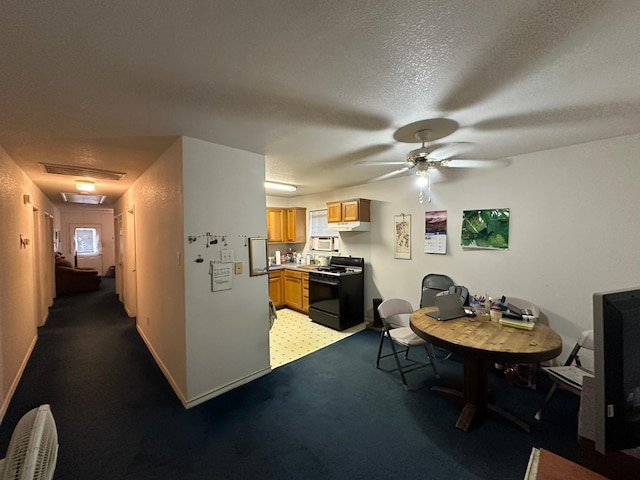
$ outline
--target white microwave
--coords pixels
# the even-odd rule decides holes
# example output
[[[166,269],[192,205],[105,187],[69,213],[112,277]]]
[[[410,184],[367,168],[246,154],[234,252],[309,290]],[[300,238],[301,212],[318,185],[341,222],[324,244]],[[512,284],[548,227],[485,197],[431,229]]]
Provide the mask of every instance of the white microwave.
[[[311,249],[321,251],[334,251],[339,250],[339,238],[335,237],[311,237]]]

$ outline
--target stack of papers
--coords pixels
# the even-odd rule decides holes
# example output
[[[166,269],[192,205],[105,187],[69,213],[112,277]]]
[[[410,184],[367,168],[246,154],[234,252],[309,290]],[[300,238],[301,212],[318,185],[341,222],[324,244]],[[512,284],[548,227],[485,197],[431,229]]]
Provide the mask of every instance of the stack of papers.
[[[525,321],[527,320],[521,320],[509,318],[504,318],[504,317],[499,320],[500,324],[507,326],[528,330],[532,330],[535,326],[535,322]]]
[[[552,376],[557,378],[573,386],[578,389],[582,389],[583,377],[586,376],[593,378],[593,374],[590,372],[573,365],[569,366],[543,367],[543,370],[547,372]]]

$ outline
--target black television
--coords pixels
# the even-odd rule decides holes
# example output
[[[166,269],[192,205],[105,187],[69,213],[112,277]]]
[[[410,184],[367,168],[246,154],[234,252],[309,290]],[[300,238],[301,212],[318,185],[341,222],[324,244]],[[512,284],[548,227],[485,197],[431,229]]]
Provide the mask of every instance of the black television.
[[[640,447],[640,288],[627,289],[593,294],[594,350],[595,402],[595,449],[603,454],[612,451]]]

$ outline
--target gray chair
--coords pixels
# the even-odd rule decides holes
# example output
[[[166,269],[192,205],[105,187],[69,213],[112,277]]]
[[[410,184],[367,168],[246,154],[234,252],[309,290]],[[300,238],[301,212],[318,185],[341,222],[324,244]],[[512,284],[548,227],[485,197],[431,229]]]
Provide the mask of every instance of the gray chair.
[[[430,273],[423,277],[422,284],[421,293],[420,308],[435,306],[435,296],[443,292],[448,292],[452,287],[455,288],[455,282],[447,275],[435,273]],[[451,357],[451,352],[449,352],[442,350],[444,356],[443,356],[437,360],[445,360]]]
[[[455,286],[455,283],[448,275],[432,273],[425,276],[422,281],[420,308],[431,306],[435,306],[435,296],[439,293],[445,291],[449,291],[450,287]]]
[[[547,404],[557,389],[560,388],[571,392],[580,396],[582,391],[582,380],[584,376],[593,376],[593,373],[582,366],[578,353],[583,348],[594,351],[594,345],[593,330],[587,330],[582,332],[579,338],[564,364],[565,365],[559,366],[544,367],[541,369],[548,373],[550,379],[554,382],[551,387],[544,400],[542,405],[535,415],[535,420],[540,420],[543,412]]]
[[[376,368],[380,369],[380,360],[387,357],[394,356],[396,368],[384,370],[388,372],[398,371],[405,389],[409,389],[405,374],[421,367],[431,365],[434,375],[439,378],[433,353],[432,345],[414,333],[409,326],[408,315],[414,311],[410,303],[403,299],[394,298],[383,301],[377,308],[383,324],[376,363]],[[429,363],[422,362],[409,358],[409,349],[418,346],[423,346],[429,359]],[[392,353],[382,355],[383,345],[386,338],[390,345]],[[399,354],[404,354],[404,361],[400,361]]]

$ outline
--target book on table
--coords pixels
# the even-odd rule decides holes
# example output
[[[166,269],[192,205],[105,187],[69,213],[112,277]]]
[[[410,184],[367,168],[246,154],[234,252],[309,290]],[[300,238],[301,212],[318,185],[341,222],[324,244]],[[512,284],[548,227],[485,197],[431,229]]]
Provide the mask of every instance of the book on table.
[[[528,330],[532,330],[535,326],[535,322],[525,321],[527,320],[521,320],[510,318],[506,318],[502,317],[504,318],[499,319],[499,323],[506,326]]]

